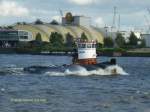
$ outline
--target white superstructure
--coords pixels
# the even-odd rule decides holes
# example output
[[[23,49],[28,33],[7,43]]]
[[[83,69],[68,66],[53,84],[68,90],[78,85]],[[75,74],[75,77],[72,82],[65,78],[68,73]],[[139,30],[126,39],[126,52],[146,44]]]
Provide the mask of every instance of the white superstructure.
[[[97,54],[96,53],[96,42],[94,41],[89,42],[83,41],[79,41],[81,42],[78,42],[77,46],[78,44],[78,59],[96,59]]]

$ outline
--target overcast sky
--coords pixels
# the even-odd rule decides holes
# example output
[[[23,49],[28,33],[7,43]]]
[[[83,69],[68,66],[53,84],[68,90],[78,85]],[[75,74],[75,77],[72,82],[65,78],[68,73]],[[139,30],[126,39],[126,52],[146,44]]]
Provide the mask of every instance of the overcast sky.
[[[121,26],[124,27],[138,27],[146,25],[149,20],[150,22],[150,14],[149,14],[147,9],[150,8],[150,0],[0,0],[0,23],[1,25],[5,25],[12,24],[19,21],[33,22],[34,21],[38,18],[44,21],[49,22],[53,19],[60,20],[60,16],[59,9],[61,9],[65,15],[66,12],[72,12],[73,14],[80,15],[84,15],[92,18],[92,24],[99,26],[112,25],[113,17],[113,7],[116,6],[117,8],[117,16],[116,21],[118,21],[118,16],[120,13],[121,21]],[[145,15],[147,19],[147,23],[145,17]]]

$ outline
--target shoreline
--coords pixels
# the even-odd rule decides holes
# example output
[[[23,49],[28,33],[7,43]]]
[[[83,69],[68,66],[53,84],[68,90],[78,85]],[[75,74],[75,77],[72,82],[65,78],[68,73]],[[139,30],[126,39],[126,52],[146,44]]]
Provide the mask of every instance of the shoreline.
[[[140,50],[134,51],[129,50],[124,52],[118,51],[97,51],[97,56],[101,56],[112,57],[150,57],[150,52],[145,52],[144,50]],[[0,49],[0,54],[8,54],[12,55],[10,54],[25,55],[47,55],[62,56],[73,56],[71,55],[75,52],[69,51],[57,51],[45,52],[47,51],[39,52],[38,51],[36,52],[27,51],[17,52],[14,47],[14,50],[13,48],[9,49],[8,48],[6,49]]]
[[[42,55],[57,56],[72,56],[73,52],[72,53],[70,52],[56,52],[52,53],[54,52],[48,53],[24,53],[10,52],[0,52],[0,56],[2,54],[12,55],[16,54],[14,55]],[[127,53],[121,53],[121,55],[114,55],[114,53],[112,52],[110,53],[98,53],[97,57],[98,56],[113,57],[150,57],[150,53],[137,53],[133,52]]]

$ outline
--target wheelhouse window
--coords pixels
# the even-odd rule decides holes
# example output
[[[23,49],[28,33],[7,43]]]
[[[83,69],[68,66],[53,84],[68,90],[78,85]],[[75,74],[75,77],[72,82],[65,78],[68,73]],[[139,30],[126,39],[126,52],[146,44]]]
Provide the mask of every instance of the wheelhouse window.
[[[78,48],[86,48],[86,44],[84,43],[80,43],[79,45],[78,43]]]
[[[92,44],[92,48],[96,48],[96,44]]]
[[[78,48],[81,48],[81,44],[78,44]]]
[[[81,48],[86,48],[86,44],[80,44],[82,45]]]
[[[87,48],[92,48],[92,45],[91,44],[87,44]]]

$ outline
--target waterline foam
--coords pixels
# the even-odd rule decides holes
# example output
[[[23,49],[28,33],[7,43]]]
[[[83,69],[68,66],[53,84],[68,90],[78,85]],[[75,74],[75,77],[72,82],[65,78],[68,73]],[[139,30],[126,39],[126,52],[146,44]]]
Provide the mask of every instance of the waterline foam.
[[[71,75],[82,76],[86,76],[99,75],[99,76],[103,75],[101,76],[106,75],[115,75],[113,74],[112,74],[112,70],[116,69],[116,74],[121,75],[128,75],[128,73],[126,73],[123,69],[122,67],[121,69],[121,67],[117,65],[112,65],[114,66],[110,66],[104,69],[100,68],[97,68],[99,69],[89,71],[85,68],[81,66],[78,66],[78,70],[76,70],[66,69],[65,72],[61,73],[63,72],[49,72],[51,71],[44,73],[49,75],[52,76],[67,76]]]

